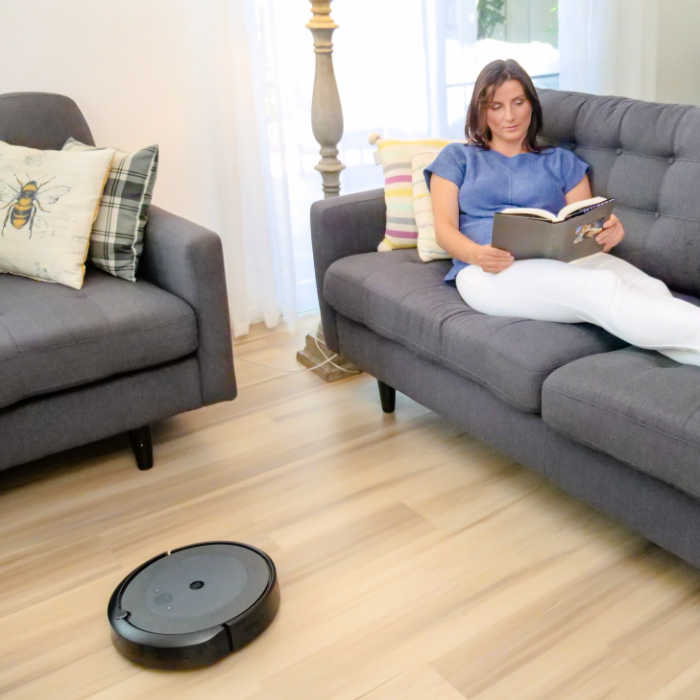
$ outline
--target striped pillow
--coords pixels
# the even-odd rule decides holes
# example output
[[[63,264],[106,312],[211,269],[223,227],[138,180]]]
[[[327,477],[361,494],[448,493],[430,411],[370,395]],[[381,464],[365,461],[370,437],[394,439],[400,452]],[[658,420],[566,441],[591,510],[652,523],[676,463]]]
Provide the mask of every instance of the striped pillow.
[[[379,247],[379,250],[416,247],[418,234],[413,208],[411,160],[415,154],[429,152],[435,157],[450,141],[443,139],[424,139],[412,140],[380,139],[373,134],[370,138],[370,143],[376,143],[378,148],[377,159],[383,167],[385,179],[386,225],[385,236]]]
[[[431,197],[424,176],[424,169],[430,165],[435,158],[435,152],[424,152],[416,155],[411,159],[412,175],[412,185],[414,213],[418,232],[417,247],[419,258],[424,262],[441,259],[448,259],[452,256],[439,246],[436,239]]]

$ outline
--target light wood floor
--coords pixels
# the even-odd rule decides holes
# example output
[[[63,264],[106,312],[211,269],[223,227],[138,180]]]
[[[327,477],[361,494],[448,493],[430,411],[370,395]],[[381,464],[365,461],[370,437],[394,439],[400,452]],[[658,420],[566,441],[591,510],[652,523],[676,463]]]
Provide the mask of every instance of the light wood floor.
[[[98,699],[174,698],[426,700],[564,698],[700,698],[700,573],[577,501],[400,394],[395,416],[382,415],[375,381],[365,374],[328,385],[309,372],[288,374],[261,365],[298,369],[293,357],[305,331],[316,329],[316,318],[306,318],[294,334],[256,330],[235,346],[239,398],[163,422],[154,432],[156,467],[139,473],[124,439],[110,440],[0,474],[2,533],[0,556],[0,694],[7,698]],[[105,606],[114,587],[136,564],[167,549],[212,539],[245,541],[265,549],[277,563],[283,601],[272,627],[248,647],[203,671],[159,672],[140,669],[120,657],[111,644]]]

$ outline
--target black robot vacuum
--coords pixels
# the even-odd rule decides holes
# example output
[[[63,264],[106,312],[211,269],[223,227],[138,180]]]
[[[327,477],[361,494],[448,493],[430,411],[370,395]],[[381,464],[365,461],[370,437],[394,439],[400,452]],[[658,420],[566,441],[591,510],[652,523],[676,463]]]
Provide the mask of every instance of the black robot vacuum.
[[[234,542],[207,542],[191,545],[158,555],[131,572],[116,588],[109,601],[108,612],[114,646],[128,659],[145,666],[168,669],[196,668],[208,665],[249,643],[267,628],[277,613],[280,598],[275,566],[269,555],[252,546]]]

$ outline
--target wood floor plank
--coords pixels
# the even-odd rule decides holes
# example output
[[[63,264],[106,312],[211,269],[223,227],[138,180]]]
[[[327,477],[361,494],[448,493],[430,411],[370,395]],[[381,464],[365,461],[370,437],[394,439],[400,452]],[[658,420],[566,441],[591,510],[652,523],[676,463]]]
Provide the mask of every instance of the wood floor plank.
[[[362,700],[394,700],[398,698],[406,700],[464,700],[464,696],[452,686],[433,669],[427,666],[421,666],[419,668],[391,679],[377,688],[362,696]]]

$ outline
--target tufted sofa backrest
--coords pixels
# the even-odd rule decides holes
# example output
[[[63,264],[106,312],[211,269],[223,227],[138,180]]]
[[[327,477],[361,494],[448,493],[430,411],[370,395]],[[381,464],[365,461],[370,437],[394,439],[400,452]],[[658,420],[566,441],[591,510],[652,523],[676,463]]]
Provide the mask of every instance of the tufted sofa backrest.
[[[0,94],[0,139],[12,144],[43,149],[61,149],[67,138],[71,136],[85,143],[94,145],[90,130],[80,110],[71,98],[57,94],[33,92],[17,92]]]
[[[615,212],[624,223],[626,238],[612,252],[663,281],[672,289],[700,297],[700,107],[654,103],[622,98],[553,90],[539,89],[538,93],[544,113],[542,136],[545,142],[571,148],[590,165],[593,194],[616,197]]]

